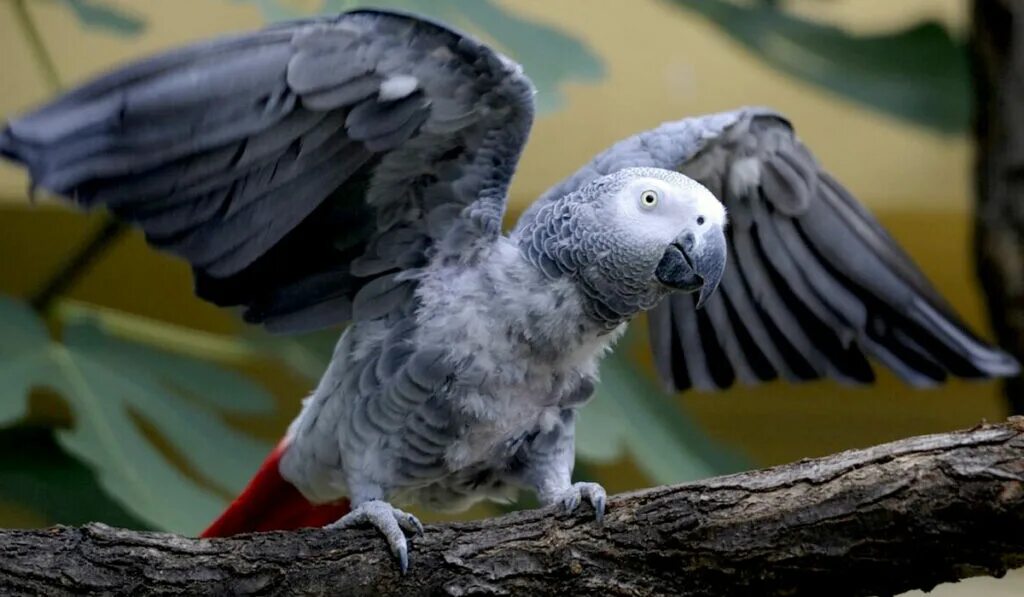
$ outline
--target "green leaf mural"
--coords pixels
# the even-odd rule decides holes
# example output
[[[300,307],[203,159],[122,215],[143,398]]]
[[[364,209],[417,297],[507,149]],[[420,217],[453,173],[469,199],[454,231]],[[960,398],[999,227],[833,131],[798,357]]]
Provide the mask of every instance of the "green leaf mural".
[[[145,21],[141,18],[127,12],[116,6],[101,0],[64,0],[63,4],[71,10],[82,24],[88,27],[123,36],[132,36],[141,33],[145,28]]]
[[[604,68],[601,59],[578,40],[552,26],[531,21],[511,13],[493,0],[324,0],[317,10],[317,14],[333,14],[362,7],[388,8],[421,14],[480,37],[522,64],[538,89],[537,102],[540,112],[558,109],[563,102],[561,86],[570,81],[597,81],[604,77]],[[286,0],[231,0],[235,2],[257,4],[269,22],[274,22],[310,15]]]
[[[701,15],[767,63],[783,71],[874,109],[944,133],[960,133],[966,131],[970,117],[970,80],[965,43],[953,38],[949,31],[937,23],[925,22],[901,31],[875,35],[854,35],[838,27],[812,22],[788,13],[771,3],[736,3],[723,0],[664,0],[673,5]]]
[[[93,471],[71,456],[56,443],[52,429],[35,427],[0,429],[0,500],[21,505],[53,522],[71,525],[79,525],[94,521],[101,521],[114,526],[137,529],[148,529],[152,526],[130,514],[101,488]]]
[[[61,343],[52,341],[40,319],[24,304],[4,298],[0,303],[0,425],[12,425],[25,414],[28,390],[40,386],[57,391],[67,402],[74,420],[72,428],[55,432],[59,445],[95,470],[101,486],[131,514],[157,528],[193,534],[221,510],[225,502],[222,496],[239,492],[270,447],[226,425],[217,414],[224,411],[247,414],[262,414],[273,410],[273,400],[263,389],[240,375],[216,367],[208,363],[120,340],[105,332],[96,319],[79,314],[63,325]],[[144,422],[206,484],[200,484],[177,467],[154,443],[140,423]]]
[[[482,37],[523,64],[538,88],[537,102],[539,111],[556,110],[563,102],[560,86],[568,81],[598,81],[605,75],[602,61],[582,43],[553,27],[524,19],[507,11],[491,0],[433,0],[428,2],[412,0],[323,0],[316,14],[333,14],[362,7],[392,8],[430,16],[450,25],[463,28]],[[104,0],[62,0],[83,26],[122,36],[137,35],[145,30],[147,23],[142,19]],[[309,12],[302,10],[287,0],[229,0],[234,2],[257,4],[268,22],[277,22],[309,16]],[[550,60],[550,56],[558,56],[559,60]]]

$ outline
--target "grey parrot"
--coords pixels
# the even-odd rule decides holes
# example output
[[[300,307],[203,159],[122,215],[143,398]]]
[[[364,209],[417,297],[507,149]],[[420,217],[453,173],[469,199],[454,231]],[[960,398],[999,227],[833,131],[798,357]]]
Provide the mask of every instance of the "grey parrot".
[[[950,375],[976,379],[1017,373],[1014,359],[973,335],[887,233],[817,162],[782,115],[767,109],[749,108],[671,122],[617,143],[540,197],[507,235],[501,232],[509,185],[534,119],[534,88],[518,64],[469,36],[412,15],[363,9],[195,45],[126,66],[7,123],[0,139],[1,155],[27,167],[34,185],[88,208],[101,206],[142,228],[150,244],[190,262],[198,296],[219,305],[244,307],[244,319],[281,333],[346,325],[321,381],[255,479],[204,536],[311,525],[374,525],[384,536],[404,571],[408,564],[407,534],[423,530],[418,520],[392,503],[456,511],[482,499],[509,499],[523,489],[570,511],[587,501],[601,522],[607,498],[601,485],[573,482],[575,418],[598,384],[599,363],[635,316],[646,311],[659,374],[674,388],[712,390],[779,379],[870,383],[873,358],[916,387],[940,383]]]

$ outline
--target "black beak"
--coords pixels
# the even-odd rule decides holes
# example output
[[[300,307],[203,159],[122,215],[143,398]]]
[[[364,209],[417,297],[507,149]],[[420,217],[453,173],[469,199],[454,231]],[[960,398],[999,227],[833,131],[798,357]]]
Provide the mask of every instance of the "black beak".
[[[725,269],[727,253],[725,236],[721,226],[711,226],[701,231],[700,237],[689,231],[683,234],[667,248],[656,269],[655,274],[660,283],[672,289],[687,292],[700,291],[696,308],[701,308],[717,289]]]

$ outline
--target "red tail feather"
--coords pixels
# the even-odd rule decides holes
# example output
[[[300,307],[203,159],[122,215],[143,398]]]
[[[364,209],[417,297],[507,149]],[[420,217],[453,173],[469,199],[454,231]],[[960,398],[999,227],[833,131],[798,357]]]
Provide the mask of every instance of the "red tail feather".
[[[294,485],[283,479],[279,471],[279,463],[287,444],[283,439],[268,456],[246,488],[212,524],[202,533],[200,537],[223,537],[248,532],[295,529],[305,527],[320,527],[335,521],[351,510],[347,499],[330,504],[314,505],[305,498]]]

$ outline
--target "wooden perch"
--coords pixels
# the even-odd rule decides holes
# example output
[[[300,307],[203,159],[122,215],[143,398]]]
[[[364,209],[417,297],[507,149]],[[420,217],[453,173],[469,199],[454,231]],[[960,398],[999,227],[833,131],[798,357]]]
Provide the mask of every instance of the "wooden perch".
[[[0,594],[186,594],[190,595],[279,594],[386,595],[436,594],[763,595],[887,595],[977,575],[1002,575],[1007,569],[1024,565],[1024,417],[1002,424],[911,439],[773,468],[616,496],[611,501],[603,529],[596,526],[587,507],[573,517],[548,510],[525,511],[477,522],[430,526],[423,537],[412,540],[412,570],[403,578],[375,532],[306,530],[294,533],[269,533],[214,540],[198,540],[167,534],[120,530],[97,524],[79,528],[0,531]]]

